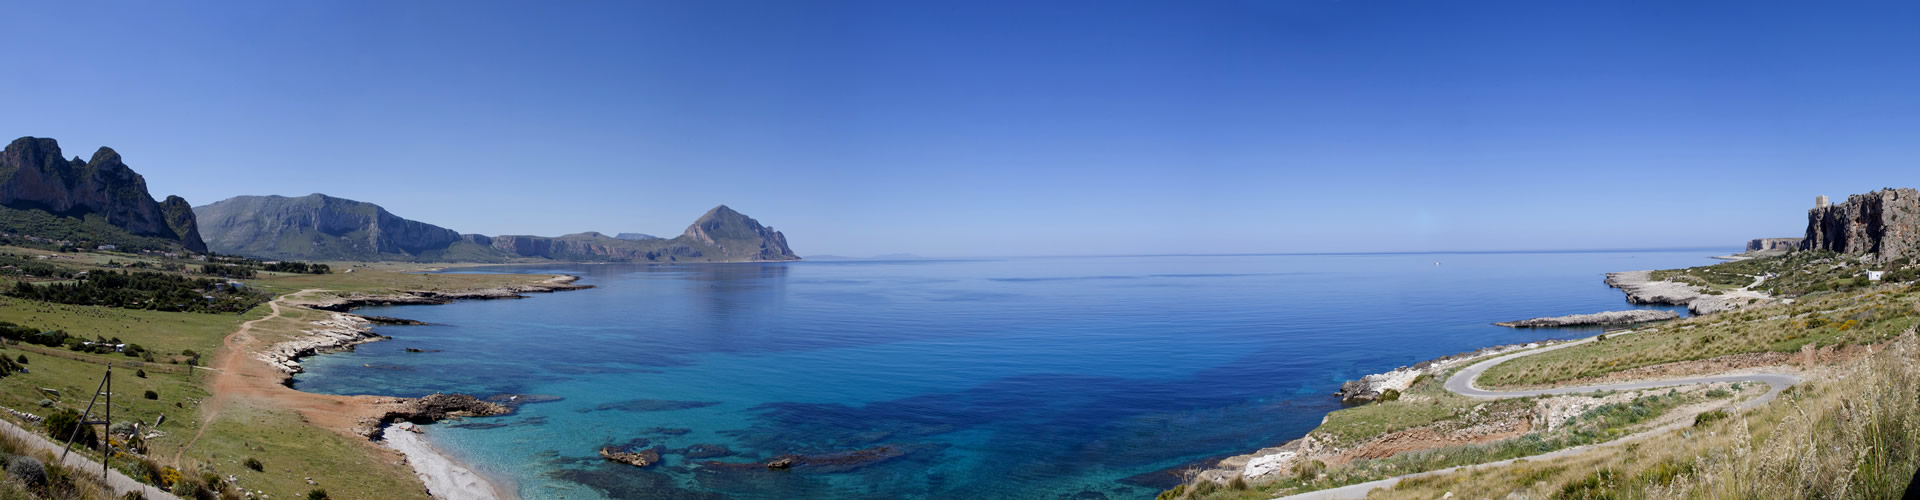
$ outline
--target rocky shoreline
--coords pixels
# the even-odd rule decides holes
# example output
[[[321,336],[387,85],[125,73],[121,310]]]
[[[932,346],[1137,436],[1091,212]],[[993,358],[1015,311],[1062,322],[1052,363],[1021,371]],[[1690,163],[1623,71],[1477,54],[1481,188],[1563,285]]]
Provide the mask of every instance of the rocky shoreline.
[[[298,305],[314,309],[338,312],[347,312],[358,307],[396,305],[437,305],[446,304],[459,300],[493,300],[526,298],[526,293],[545,293],[592,288],[594,286],[574,284],[578,276],[560,275],[536,284],[516,285],[467,290],[447,291],[411,291],[387,294],[369,294],[359,293],[300,303]]]
[[[1704,291],[1697,286],[1668,280],[1653,280],[1651,270],[1610,273],[1606,275],[1605,283],[1626,293],[1628,302],[1634,304],[1673,305],[1686,306],[1695,316],[1727,311],[1774,302],[1774,298],[1765,294],[1748,290],[1714,291]]]
[[[1676,319],[1681,316],[1676,312],[1665,310],[1640,309],[1636,310],[1611,311],[1589,314],[1579,314],[1494,323],[1494,325],[1515,328],[1539,328],[1591,326],[1624,325]]]
[[[305,370],[298,359],[322,353],[347,351],[360,344],[388,339],[373,332],[369,326],[373,322],[359,316],[335,312],[327,319],[311,322],[316,327],[302,330],[306,337],[274,344],[262,352],[255,353],[255,357],[280,370],[286,377],[282,384],[290,383],[293,375]]]
[[[1363,404],[1377,400],[1388,391],[1405,392],[1421,375],[1436,375],[1440,372],[1459,366],[1469,360],[1489,355],[1504,353],[1558,343],[1554,340],[1532,343],[1495,346],[1421,362],[1411,366],[1404,366],[1385,373],[1366,375],[1360,379],[1345,382],[1334,395],[1340,397],[1343,404]]]

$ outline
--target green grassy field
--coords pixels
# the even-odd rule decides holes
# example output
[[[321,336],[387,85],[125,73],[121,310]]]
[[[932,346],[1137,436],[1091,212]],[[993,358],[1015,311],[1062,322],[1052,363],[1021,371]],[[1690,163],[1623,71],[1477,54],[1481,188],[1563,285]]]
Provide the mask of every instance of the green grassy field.
[[[224,406],[190,449],[181,450],[200,430],[211,372],[184,364],[192,352],[209,364],[223,345],[223,339],[242,323],[269,316],[270,308],[263,305],[241,314],[167,312],[47,303],[0,296],[0,320],[44,330],[61,330],[83,338],[114,338],[144,347],[156,355],[154,363],[118,354],[95,354],[28,344],[0,345],[0,354],[12,359],[26,356],[26,372],[0,378],[0,406],[45,416],[59,409],[82,410],[109,362],[114,366],[113,422],[154,422],[165,415],[157,436],[149,440],[147,458],[195,478],[204,473],[235,476],[246,490],[259,490],[275,498],[300,498],[316,486],[306,483],[309,476],[335,498],[426,498],[424,490],[408,468],[396,464],[400,457],[361,438],[309,425],[297,411],[243,398]],[[256,279],[242,280],[257,289],[279,294],[321,288],[342,293],[386,293],[411,290],[458,290],[540,282],[549,276],[476,274],[423,274],[428,265],[403,263],[331,263],[336,273],[319,275],[260,272]],[[195,269],[200,262],[159,256],[93,252],[60,253],[21,247],[0,247],[0,251],[76,270],[115,269],[133,265]],[[285,307],[285,316],[256,324],[252,334],[267,343],[289,339],[332,313]],[[264,465],[258,472],[244,465],[250,457]],[[143,475],[139,465],[122,469],[135,477]],[[131,457],[120,457],[116,465],[135,464]],[[40,254],[61,258],[36,259]],[[152,390],[156,399],[144,398]]]
[[[1777,305],[1668,322],[1628,335],[1618,335],[1602,341],[1522,358],[1493,367],[1480,377],[1482,388],[1510,388],[1558,384],[1641,367],[1745,353],[1796,352],[1809,345],[1820,347],[1881,342],[1895,337],[1919,324],[1920,289],[1897,285],[1886,285],[1866,291],[1810,296],[1790,305]]]

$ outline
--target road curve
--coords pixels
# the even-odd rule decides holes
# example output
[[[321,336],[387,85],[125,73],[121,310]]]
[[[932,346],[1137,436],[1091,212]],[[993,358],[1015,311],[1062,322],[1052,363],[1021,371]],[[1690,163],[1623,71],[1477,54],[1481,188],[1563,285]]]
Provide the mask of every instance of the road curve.
[[[1517,358],[1597,341],[1597,336],[1500,356],[1473,364],[1458,371],[1446,381],[1444,386],[1447,390],[1469,397],[1488,399],[1581,393],[1608,390],[1635,390],[1671,386],[1728,382],[1755,382],[1769,384],[1769,392],[1733,407],[1737,411],[1744,411],[1773,400],[1782,390],[1803,381],[1798,376],[1781,373],[1755,373],[1626,382],[1557,388],[1513,391],[1488,391],[1480,388],[1474,383],[1480,375],[1494,366]],[[1402,480],[1448,473],[1482,467],[1496,467],[1509,465],[1518,460],[1541,460],[1575,455],[1592,449],[1629,443],[1689,426],[1691,422],[1682,420],[1611,441],[1563,449],[1537,455],[1481,464],[1467,465],[1419,473],[1282,497],[1291,500],[1328,500],[1365,498],[1373,489],[1392,487]]]

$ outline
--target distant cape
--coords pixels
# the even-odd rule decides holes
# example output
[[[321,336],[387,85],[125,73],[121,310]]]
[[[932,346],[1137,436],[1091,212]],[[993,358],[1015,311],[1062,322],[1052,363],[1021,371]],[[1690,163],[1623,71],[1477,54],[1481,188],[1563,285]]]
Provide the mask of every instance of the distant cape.
[[[704,213],[678,237],[662,238],[636,233],[621,233],[615,237],[592,231],[555,237],[520,235],[489,236],[462,233],[431,224],[401,218],[374,204],[315,193],[299,197],[269,196],[240,196],[192,209],[210,251],[277,260],[298,260],[470,262],[500,262],[523,258],[592,262],[727,262],[800,260],[788,246],[783,234],[723,205]]]

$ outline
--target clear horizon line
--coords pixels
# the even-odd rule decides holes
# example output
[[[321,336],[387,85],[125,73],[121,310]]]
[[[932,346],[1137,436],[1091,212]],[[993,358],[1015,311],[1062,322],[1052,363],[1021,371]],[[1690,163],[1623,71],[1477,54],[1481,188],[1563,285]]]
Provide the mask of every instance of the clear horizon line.
[[[1244,256],[1305,256],[1350,255],[1501,254],[1556,253],[1615,253],[1634,252],[1727,251],[1727,246],[1689,246],[1685,247],[1644,247],[1622,248],[1485,250],[1433,250],[1411,251],[1333,251],[1311,252],[1256,252],[1234,253],[1154,253],[1132,254],[1076,254],[1040,255],[964,256],[915,256],[921,260],[992,259],[1019,258],[1104,258],[1127,257],[1221,257]],[[830,254],[822,254],[817,257],[833,257],[860,260],[873,260],[878,257],[852,257]],[[809,257],[802,255],[803,260]]]

